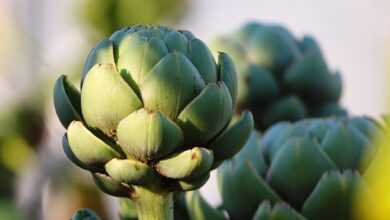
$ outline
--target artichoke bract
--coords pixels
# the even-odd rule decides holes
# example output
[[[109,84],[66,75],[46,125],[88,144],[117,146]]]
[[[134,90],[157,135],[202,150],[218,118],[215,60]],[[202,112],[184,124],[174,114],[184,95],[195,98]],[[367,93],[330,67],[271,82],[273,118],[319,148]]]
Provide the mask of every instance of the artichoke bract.
[[[302,40],[295,38],[291,32],[282,26],[251,22],[232,33],[216,38],[211,44],[214,51],[223,51],[229,53],[236,65],[238,74],[238,96],[237,103],[239,112],[248,108],[254,114],[256,129],[264,130],[275,123],[281,121],[295,121],[309,117],[321,117],[335,115],[345,116],[347,112],[338,103],[342,93],[342,80],[339,72],[330,70],[321,51],[320,47],[312,36],[304,36]]]
[[[382,133],[381,127],[372,120],[365,117],[352,117],[354,118],[308,119],[293,123],[287,122],[280,122],[270,128],[259,141],[257,133],[253,133],[243,150],[230,160],[224,162],[218,170],[218,182],[222,200],[222,207],[228,214],[231,219],[246,219],[269,220],[273,219],[290,220],[306,220],[353,219],[356,196],[361,193],[367,194],[367,198],[371,198],[370,190],[364,176],[365,172],[370,165],[376,155],[376,148],[373,142],[374,136]],[[187,202],[192,219],[226,219],[214,217],[222,213],[209,205],[196,192],[187,195]],[[203,216],[202,218],[193,216]]]
[[[90,209],[86,208],[82,209],[81,209],[75,212],[71,219],[72,220],[100,220],[100,218],[95,212]]]
[[[91,172],[98,187],[103,191],[114,196],[131,198],[137,206],[139,219],[172,219],[172,192],[192,190],[202,186],[208,178],[210,170],[218,166],[221,162],[237,153],[246,142],[253,127],[252,115],[248,112],[244,112],[241,117],[232,122],[237,90],[236,72],[232,61],[226,53],[220,53],[217,64],[207,46],[188,31],[177,31],[167,27],[134,26],[116,31],[110,38],[99,42],[87,57],[82,74],[80,91],[68,81],[66,76],[60,76],[55,85],[54,98],[56,112],[61,122],[67,131],[63,139],[63,147],[68,158],[78,166]]]

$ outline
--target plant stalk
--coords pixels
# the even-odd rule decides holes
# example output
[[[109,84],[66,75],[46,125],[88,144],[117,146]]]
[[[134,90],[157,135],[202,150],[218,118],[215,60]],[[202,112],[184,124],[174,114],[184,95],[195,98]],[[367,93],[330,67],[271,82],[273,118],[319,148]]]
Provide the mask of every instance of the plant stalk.
[[[173,213],[173,193],[167,192],[156,191],[146,188],[139,186],[134,186],[135,193],[135,197],[133,199],[136,205],[138,214],[138,220],[174,220]]]

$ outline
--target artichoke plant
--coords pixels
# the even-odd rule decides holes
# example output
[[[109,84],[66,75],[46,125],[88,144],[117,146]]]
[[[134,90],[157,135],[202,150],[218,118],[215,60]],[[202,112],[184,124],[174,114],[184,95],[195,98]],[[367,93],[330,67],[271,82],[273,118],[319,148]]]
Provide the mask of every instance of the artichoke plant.
[[[319,117],[335,115],[346,115],[346,111],[338,104],[342,91],[342,80],[340,74],[329,69],[319,46],[315,39],[310,36],[304,36],[302,40],[294,37],[291,32],[282,26],[276,25],[269,25],[252,22],[245,25],[234,33],[216,38],[212,43],[214,51],[224,51],[230,54],[237,67],[238,77],[238,88],[237,110],[250,109],[254,116],[256,129],[264,130],[278,121],[295,121],[308,117]]]
[[[177,31],[168,27],[135,26],[119,30],[106,39],[97,44],[87,57],[82,73],[80,91],[68,81],[66,76],[59,76],[54,89],[54,102],[57,115],[67,131],[63,139],[63,147],[66,154],[71,161],[80,167],[91,172],[97,186],[103,191],[114,196],[130,198],[136,205],[139,219],[173,219],[172,197],[174,192],[192,190],[199,187],[208,179],[210,170],[218,166],[221,162],[237,153],[246,142],[253,127],[253,120],[250,112],[245,112],[236,120],[232,120],[236,101],[237,85],[235,69],[232,61],[227,54],[220,52],[217,65],[207,46],[188,31]]]
[[[329,119],[307,119],[295,123],[281,122],[271,127],[258,142],[257,133],[253,133],[242,151],[230,160],[224,162],[218,171],[218,182],[222,200],[222,210],[226,211],[230,219],[245,219],[268,220],[274,219],[287,220],[348,220],[355,219],[353,215],[356,197],[360,193],[365,194],[367,199],[372,197],[370,190],[363,175],[375,155],[376,149],[372,143],[374,134],[382,132],[380,128],[374,121],[365,117],[355,117],[351,118]],[[193,220],[211,219],[216,220],[226,218],[222,211],[215,209],[206,203],[196,191],[186,196],[190,214]]]
[[[81,209],[75,212],[71,219],[72,220],[100,220],[99,216],[93,211],[91,209],[83,208],[85,209]]]

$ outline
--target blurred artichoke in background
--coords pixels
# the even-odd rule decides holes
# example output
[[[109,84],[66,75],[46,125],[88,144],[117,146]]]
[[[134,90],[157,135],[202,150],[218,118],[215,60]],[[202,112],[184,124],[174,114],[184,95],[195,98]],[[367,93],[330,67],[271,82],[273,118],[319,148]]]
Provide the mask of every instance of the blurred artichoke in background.
[[[72,217],[71,220],[100,220],[99,216],[93,211],[90,209],[86,208],[78,210]]]
[[[188,2],[188,0],[106,0],[97,2],[94,0],[84,0],[79,3],[78,8],[79,15],[82,22],[100,37],[106,37],[115,31],[125,26],[140,24],[174,24],[185,14]]]
[[[381,128],[371,119],[364,117],[352,117],[354,118],[326,119],[307,119],[295,123],[281,122],[271,127],[258,142],[257,133],[253,133],[243,150],[230,160],[224,162],[218,170],[218,182],[222,200],[222,210],[226,211],[231,219],[246,219],[269,220],[273,219],[292,220],[306,220],[354,219],[353,210],[357,192],[367,193],[367,200],[372,197],[366,184],[366,180],[362,177],[375,155],[376,149],[372,143],[374,135],[382,132]],[[205,202],[196,191],[187,195],[187,200],[190,214],[193,220],[211,219],[215,220],[226,219],[220,210],[214,209]]]
[[[172,192],[192,190],[198,188],[208,179],[210,170],[239,151],[246,142],[253,127],[252,115],[245,111],[240,118],[231,124],[236,99],[237,83],[234,65],[227,54],[220,52],[217,65],[207,46],[188,31],[176,31],[166,27],[135,26],[117,31],[111,37],[100,42],[89,54],[82,73],[81,92],[69,82],[65,76],[58,77],[54,91],[54,99],[57,115],[67,131],[63,139],[64,150],[69,159],[82,168],[91,172],[98,187],[103,191],[114,196],[130,198],[136,203],[139,219],[172,219]]]
[[[215,51],[224,51],[231,55],[237,68],[239,85],[237,102],[239,111],[247,108],[254,114],[256,129],[264,130],[278,121],[295,121],[308,117],[318,117],[334,115],[346,115],[346,111],[338,104],[342,91],[342,81],[339,73],[334,73],[329,69],[319,46],[312,37],[306,36],[301,40],[296,39],[286,28],[278,25],[269,25],[252,22],[245,25],[237,31],[229,35],[218,37],[211,45]]]

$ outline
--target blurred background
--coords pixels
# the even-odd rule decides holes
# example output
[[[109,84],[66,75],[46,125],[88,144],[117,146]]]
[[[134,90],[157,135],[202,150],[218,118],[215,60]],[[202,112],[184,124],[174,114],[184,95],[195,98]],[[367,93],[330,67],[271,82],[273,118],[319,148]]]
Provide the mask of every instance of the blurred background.
[[[90,176],[76,168],[65,159],[61,145],[61,137],[64,131],[55,116],[52,101],[53,80],[61,73],[73,75],[73,81],[77,82],[81,67],[90,49],[101,39],[106,37],[115,30],[123,26],[141,23],[146,24],[163,24],[190,30],[201,39],[207,42],[217,35],[232,31],[249,20],[279,23],[287,27],[299,38],[305,33],[314,35],[321,45],[328,62],[333,69],[341,70],[344,82],[344,91],[341,103],[353,114],[364,114],[377,117],[386,112],[386,88],[387,76],[390,71],[390,0],[333,0],[323,1],[301,0],[243,0],[239,1],[229,0],[66,0],[59,1],[43,0],[0,0],[0,196],[0,220],[25,219],[25,215],[32,219],[68,219],[75,210],[81,207],[89,207],[95,209],[105,219],[116,219],[115,209],[116,203],[113,199],[98,193],[94,186],[90,186]],[[220,198],[216,195],[215,176],[200,190],[212,204],[218,204]]]

